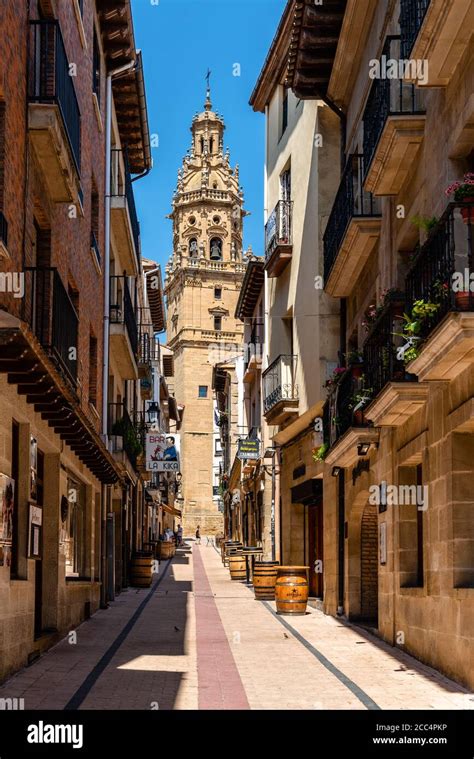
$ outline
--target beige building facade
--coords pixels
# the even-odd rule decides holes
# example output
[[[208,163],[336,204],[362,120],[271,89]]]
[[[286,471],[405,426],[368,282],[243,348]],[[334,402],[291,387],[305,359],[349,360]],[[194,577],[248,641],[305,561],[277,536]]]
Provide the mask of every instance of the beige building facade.
[[[165,290],[167,301],[167,339],[174,356],[174,389],[183,407],[181,434],[181,463],[183,502],[183,525],[186,533],[193,534],[199,524],[202,534],[221,532],[223,528],[223,517],[214,494],[215,422],[217,412],[212,389],[214,364],[227,364],[241,348],[243,326],[236,320],[234,313],[245,268],[242,257],[243,194],[239,182],[239,167],[231,168],[228,151],[224,151],[224,119],[213,111],[208,90],[204,111],[194,117],[191,129],[192,144],[178,173],[178,182],[170,217],[173,223],[173,254],[166,268]]]
[[[282,446],[280,484],[282,501],[293,502],[292,510],[280,515],[282,561],[312,565],[297,514],[303,521],[308,496],[318,497],[323,512],[322,577],[316,593],[321,609],[367,626],[386,641],[409,652],[467,686],[474,684],[473,636],[474,480],[472,404],[474,385],[472,329],[474,300],[470,285],[474,265],[472,242],[473,213],[469,174],[473,172],[472,109],[473,75],[472,2],[449,3],[421,0],[334,3],[327,7],[289,0],[273,45],[273,64],[267,60],[267,79],[280,59],[284,68],[283,81],[293,94],[296,109],[326,103],[337,123],[331,133],[342,146],[342,169],[333,155],[326,214],[321,226],[320,261],[327,311],[339,315],[332,335],[336,367],[323,394],[320,377],[304,377],[324,402],[314,418],[323,422],[312,456],[301,443]],[[283,442],[292,425],[282,419],[272,440]],[[304,469],[313,483],[310,494],[297,486]],[[262,79],[253,97],[254,108],[263,109]],[[318,216],[314,196],[305,196],[311,218]],[[326,46],[316,40],[322,27],[330,30]],[[294,257],[276,280],[293,273]],[[279,300],[269,297],[271,323]],[[398,74],[386,75],[389,62],[394,60]],[[296,311],[296,291],[288,303]]]

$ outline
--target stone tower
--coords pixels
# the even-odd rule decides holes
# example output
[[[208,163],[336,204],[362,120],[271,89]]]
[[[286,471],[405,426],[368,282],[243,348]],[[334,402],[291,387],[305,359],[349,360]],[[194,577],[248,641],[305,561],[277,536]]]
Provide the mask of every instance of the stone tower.
[[[230,167],[229,152],[223,148],[224,121],[220,115],[213,111],[208,88],[203,112],[195,115],[191,126],[192,142],[180,168],[170,216],[173,222],[173,253],[166,267],[165,290],[167,301],[167,341],[174,354],[175,396],[184,407],[181,435],[181,463],[183,504],[183,523],[185,534],[192,535],[199,523],[203,535],[223,530],[223,515],[219,509],[219,497],[217,493],[219,459],[213,386],[213,367],[219,362],[227,364],[238,352],[242,341],[243,325],[233,317],[246,267],[242,259],[243,195],[239,185],[239,169]],[[237,429],[231,430],[232,439],[237,437]]]

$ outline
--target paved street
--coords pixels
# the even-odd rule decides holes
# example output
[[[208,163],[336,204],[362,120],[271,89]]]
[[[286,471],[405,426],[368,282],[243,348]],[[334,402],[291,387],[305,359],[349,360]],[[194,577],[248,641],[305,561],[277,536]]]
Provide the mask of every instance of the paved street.
[[[18,673],[0,688],[0,698],[24,698],[25,709],[331,709],[474,709],[474,700],[463,688],[362,631],[312,609],[303,617],[276,617],[273,603],[255,602],[252,588],[230,581],[228,570],[223,568],[218,552],[204,540],[200,547],[189,541],[171,562],[162,563],[152,590],[129,590],[121,594],[108,610],[100,611],[76,630],[77,640],[66,638],[30,667]]]

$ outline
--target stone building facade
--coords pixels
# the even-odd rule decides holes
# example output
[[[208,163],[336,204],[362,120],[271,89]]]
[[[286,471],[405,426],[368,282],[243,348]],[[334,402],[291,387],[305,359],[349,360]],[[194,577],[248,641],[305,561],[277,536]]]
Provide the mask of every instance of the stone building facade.
[[[223,516],[219,510],[213,468],[214,424],[218,411],[213,394],[213,366],[228,364],[241,349],[242,326],[234,315],[245,267],[242,256],[243,195],[239,182],[239,168],[231,169],[228,151],[224,152],[224,119],[213,111],[208,90],[204,111],[194,117],[191,128],[192,144],[178,173],[178,182],[170,217],[173,223],[173,254],[166,268],[165,290],[167,301],[167,338],[174,355],[174,389],[184,408],[181,432],[181,462],[184,530],[191,534],[199,524],[203,534],[220,532],[223,528]],[[237,434],[235,427],[231,427],[231,438]]]
[[[329,310],[340,315],[335,338],[337,365],[315,419],[322,429],[313,456],[295,443],[282,449],[281,491],[293,504],[290,523],[281,515],[282,561],[311,564],[302,530],[297,530],[298,514],[304,514],[306,493],[296,488],[304,467],[323,510],[322,581],[317,596],[321,609],[371,627],[381,637],[471,688],[474,682],[473,646],[474,570],[473,339],[474,298],[470,284],[474,265],[472,243],[474,215],[468,175],[473,173],[472,108],[473,76],[472,3],[417,0],[336,2],[317,6],[309,0],[289,0],[253,103],[281,63],[281,98],[291,91],[300,108],[324,102],[337,120],[331,134],[341,143],[342,169],[333,161],[330,177],[337,180],[322,229],[323,236],[318,268]],[[281,441],[292,427],[286,418],[272,438]],[[309,213],[316,213],[314,195],[306,198]],[[398,73],[389,75],[384,68],[394,62]],[[326,44],[318,30],[326,29]],[[315,433],[308,427],[301,436]]]

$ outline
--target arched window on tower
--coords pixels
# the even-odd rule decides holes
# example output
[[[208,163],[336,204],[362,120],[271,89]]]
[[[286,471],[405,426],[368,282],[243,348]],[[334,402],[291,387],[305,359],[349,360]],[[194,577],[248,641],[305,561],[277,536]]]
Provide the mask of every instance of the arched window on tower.
[[[194,238],[190,238],[189,243],[189,256],[193,258],[197,257],[198,255],[198,244],[197,239],[193,237]]]
[[[210,242],[210,260],[217,261],[222,260],[222,240],[217,237],[213,237]]]
[[[214,152],[214,137],[211,137],[210,140],[210,154],[213,154]]]
[[[204,139],[202,136],[200,139],[200,150],[201,154],[204,154]]]

